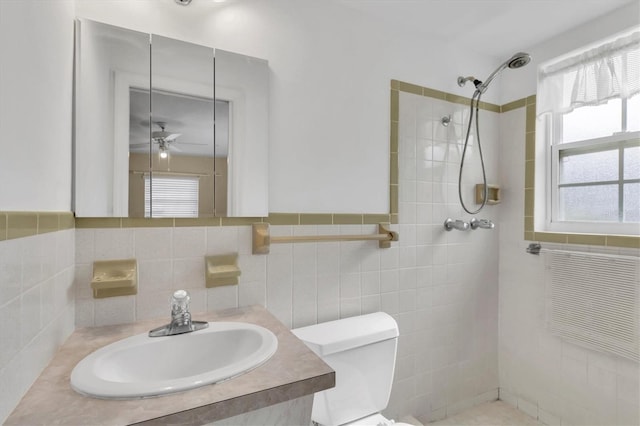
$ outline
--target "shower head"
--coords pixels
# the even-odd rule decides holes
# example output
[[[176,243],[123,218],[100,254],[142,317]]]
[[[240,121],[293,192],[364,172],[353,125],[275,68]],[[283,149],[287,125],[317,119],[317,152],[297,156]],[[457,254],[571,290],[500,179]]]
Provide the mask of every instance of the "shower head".
[[[515,69],[521,68],[529,63],[532,57],[528,53],[518,52],[502,64],[483,82],[478,80],[473,77],[458,77],[458,85],[463,86],[468,81],[473,81],[476,88],[481,94],[485,92],[491,82],[500,72],[506,68]]]
[[[518,52],[511,57],[507,62],[507,66],[512,69],[520,68],[528,64],[531,60],[531,56],[527,53],[522,52]]]

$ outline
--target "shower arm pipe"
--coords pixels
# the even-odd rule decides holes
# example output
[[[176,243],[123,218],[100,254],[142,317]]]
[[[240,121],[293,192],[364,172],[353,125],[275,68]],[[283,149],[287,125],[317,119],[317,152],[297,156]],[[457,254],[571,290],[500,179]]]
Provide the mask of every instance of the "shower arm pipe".
[[[366,241],[379,241],[379,248],[391,248],[391,241],[398,241],[399,237],[398,233],[389,229],[389,225],[385,223],[378,223],[378,234],[360,235],[321,235],[279,236],[270,236],[269,223],[254,223],[252,227],[253,254],[269,254],[270,244],[283,243],[316,242]]]
[[[477,88],[477,86],[482,84],[482,82],[473,76],[469,76],[465,77],[459,76],[457,80],[458,85],[461,87],[465,85],[467,81],[472,82]]]

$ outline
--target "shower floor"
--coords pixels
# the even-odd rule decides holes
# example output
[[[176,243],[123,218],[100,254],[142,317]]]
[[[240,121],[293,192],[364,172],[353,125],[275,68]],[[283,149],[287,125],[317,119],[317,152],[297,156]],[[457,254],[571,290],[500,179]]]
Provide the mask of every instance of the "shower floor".
[[[544,424],[503,401],[499,400],[478,405],[448,418],[428,424],[428,426],[452,425],[461,426],[471,425],[478,426],[539,426]],[[425,425],[428,423],[422,421]]]

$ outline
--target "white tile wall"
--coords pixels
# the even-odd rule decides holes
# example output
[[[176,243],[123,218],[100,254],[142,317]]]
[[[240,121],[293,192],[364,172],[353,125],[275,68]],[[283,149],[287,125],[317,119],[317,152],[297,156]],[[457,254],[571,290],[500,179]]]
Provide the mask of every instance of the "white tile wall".
[[[73,279],[75,255],[74,229],[0,242],[0,317],[3,323],[0,332],[0,424],[4,421],[53,356],[59,347],[74,330],[74,308]]]
[[[174,290],[184,288],[192,294],[192,312],[258,304],[264,305],[288,326],[295,327],[380,310],[381,276],[389,276],[391,288],[386,290],[396,295],[398,289],[397,253],[385,257],[385,267],[390,269],[381,271],[381,256],[375,243],[366,242],[311,244],[274,244],[269,255],[251,255],[250,233],[245,231],[246,227],[196,227],[191,228],[153,228],[116,230],[117,237],[105,238],[104,229],[77,229],[76,234],[78,252],[75,270],[76,326],[91,326],[130,322],[140,319],[157,317],[161,319],[168,317],[168,300]],[[117,258],[128,253],[138,260],[138,295],[97,300],[93,299],[90,285],[93,260]],[[239,265],[242,272],[239,286],[206,289],[204,282],[204,255],[239,252]],[[376,225],[306,227],[271,226],[272,235],[300,233],[316,234],[377,233]],[[410,309],[412,302],[404,296],[402,310]],[[401,307],[396,306],[393,311],[397,313]],[[114,253],[114,257],[106,256],[105,253]]]
[[[442,224],[447,217],[469,221],[471,216],[463,212],[458,200],[457,185],[460,158],[466,130],[462,120],[468,120],[468,107],[430,98],[400,92],[399,155],[400,177],[400,236],[397,275],[390,278],[381,275],[381,290],[390,289],[394,297],[388,298],[390,307],[397,310],[397,317],[401,327],[401,336],[398,355],[398,366],[390,410],[392,414],[425,415],[429,418],[438,418],[479,402],[488,393],[498,395],[497,346],[498,229],[492,231],[446,232]],[[498,141],[498,114],[481,111],[481,140],[489,183],[496,183],[498,179],[496,149]],[[476,138],[467,153],[463,185],[465,201],[470,208],[477,208],[472,198],[474,186],[481,181]],[[498,221],[499,206],[487,206],[480,217]],[[439,121],[446,115],[452,115],[452,123],[446,128]]]
[[[578,425],[590,424],[617,425],[640,425],[639,365],[622,358],[582,348],[562,341],[546,332],[544,324],[544,266],[542,257],[526,254],[525,249],[528,243],[523,241],[524,181],[525,112],[523,108],[501,114],[501,176],[504,198],[500,224],[499,258],[500,290],[499,321],[500,331],[499,360],[500,364],[500,397],[547,424]],[[580,246],[543,245],[547,248],[564,248],[572,250],[602,251],[639,256],[638,250]]]

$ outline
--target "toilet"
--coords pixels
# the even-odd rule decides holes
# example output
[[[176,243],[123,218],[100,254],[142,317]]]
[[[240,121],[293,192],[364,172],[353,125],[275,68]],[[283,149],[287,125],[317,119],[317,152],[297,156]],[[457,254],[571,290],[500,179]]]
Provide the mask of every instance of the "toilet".
[[[386,313],[379,312],[371,314],[347,318],[295,329],[291,331],[333,369],[336,375],[336,384],[334,388],[319,392],[314,395],[311,421],[326,426],[349,425],[384,426],[388,425],[407,426],[411,425],[387,419],[379,412],[387,407],[392,387],[398,336],[398,327],[396,321]]]

